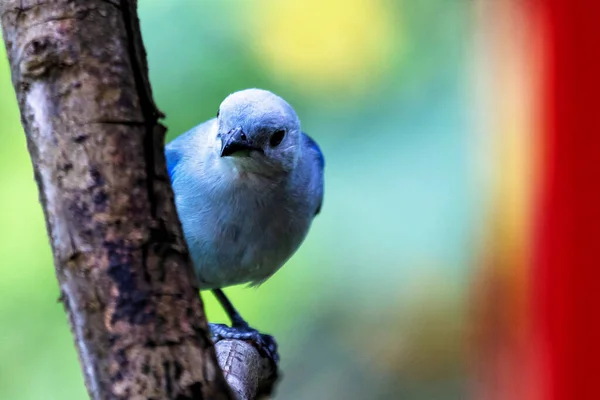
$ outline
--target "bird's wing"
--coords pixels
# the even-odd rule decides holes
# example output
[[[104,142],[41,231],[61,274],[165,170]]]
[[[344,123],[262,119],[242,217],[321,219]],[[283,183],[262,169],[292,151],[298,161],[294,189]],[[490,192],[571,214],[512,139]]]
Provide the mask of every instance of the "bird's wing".
[[[324,183],[324,179],[323,174],[325,162],[324,157],[318,144],[309,136],[305,133],[303,133],[304,145],[309,149],[311,169],[312,170],[311,177],[311,185],[316,194],[317,200],[317,206],[315,212],[315,217],[320,211],[323,203]]]
[[[200,137],[207,135],[210,131],[211,126],[215,119],[214,118],[199,125],[180,135],[165,146],[165,153],[168,173],[172,181],[173,179],[173,175],[176,171],[176,169],[185,153],[190,150],[191,145],[198,139],[203,139]]]
[[[175,169],[179,162],[181,158],[181,153],[178,147],[174,145],[174,142],[169,142],[165,147],[165,152],[167,168],[170,179],[172,180]]]

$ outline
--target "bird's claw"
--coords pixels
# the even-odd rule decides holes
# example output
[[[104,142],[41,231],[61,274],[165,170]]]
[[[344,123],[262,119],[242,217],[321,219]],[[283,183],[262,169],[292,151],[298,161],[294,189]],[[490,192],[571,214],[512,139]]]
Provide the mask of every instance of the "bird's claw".
[[[266,334],[262,334],[258,331],[248,326],[234,326],[230,327],[223,324],[210,323],[211,338],[214,344],[223,339],[226,339],[252,341],[255,345],[259,352],[271,359],[276,363],[279,363],[279,358],[277,342],[273,336]]]

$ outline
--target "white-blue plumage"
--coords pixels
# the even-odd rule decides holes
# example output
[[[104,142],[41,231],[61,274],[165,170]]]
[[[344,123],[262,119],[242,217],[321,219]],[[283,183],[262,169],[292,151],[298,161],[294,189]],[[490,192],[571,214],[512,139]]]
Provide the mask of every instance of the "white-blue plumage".
[[[306,236],[314,216],[319,212],[323,197],[323,157],[317,144],[301,131],[299,119],[291,106],[281,98],[265,90],[249,89],[229,95],[221,105],[217,116],[180,136],[166,146],[167,163],[175,195],[175,201],[201,289],[214,289],[242,283],[260,284],[278,270],[296,251]]]

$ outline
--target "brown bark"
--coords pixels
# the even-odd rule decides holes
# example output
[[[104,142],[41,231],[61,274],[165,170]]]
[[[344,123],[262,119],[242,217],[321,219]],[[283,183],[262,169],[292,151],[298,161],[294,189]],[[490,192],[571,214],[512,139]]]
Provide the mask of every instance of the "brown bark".
[[[3,0],[0,4],[0,16],[15,89],[53,251],[56,273],[90,396],[94,399],[226,399],[233,398],[218,364],[210,341],[202,303],[197,291],[190,261],[174,205],[163,152],[165,128],[158,122],[161,114],[154,104],[148,80],[146,58],[138,23],[135,0],[57,0],[53,1]]]

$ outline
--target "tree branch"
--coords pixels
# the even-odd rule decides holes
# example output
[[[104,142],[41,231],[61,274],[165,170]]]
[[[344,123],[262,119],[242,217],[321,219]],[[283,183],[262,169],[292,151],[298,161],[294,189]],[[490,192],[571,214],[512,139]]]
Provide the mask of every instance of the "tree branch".
[[[224,373],[226,379],[234,393],[236,400],[253,400],[266,399],[270,397],[274,389],[275,384],[278,379],[278,372],[276,363],[272,360],[259,354],[256,348],[249,343],[241,340],[221,340],[215,344],[218,362]]]
[[[162,115],[154,103],[148,78],[146,57],[136,11],[136,1],[62,0],[47,2],[32,0],[5,0],[0,3],[0,16],[15,89],[53,251],[56,273],[90,396],[94,399],[207,399],[254,398],[266,381],[275,374],[272,364],[267,368],[255,349],[245,343],[219,343],[219,353],[244,357],[232,365],[230,359],[221,357],[229,379],[246,380],[243,388],[232,394],[217,363],[214,349],[208,337],[208,327],[175,208],[163,152],[165,128],[158,122]],[[270,393],[272,381],[265,391]]]

